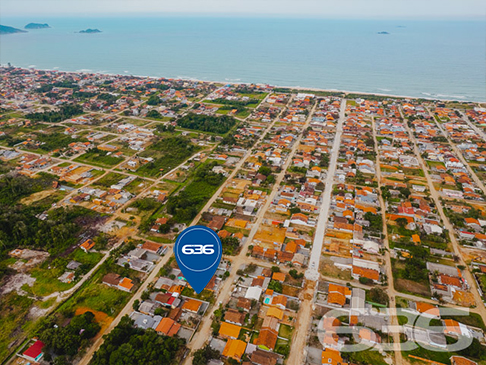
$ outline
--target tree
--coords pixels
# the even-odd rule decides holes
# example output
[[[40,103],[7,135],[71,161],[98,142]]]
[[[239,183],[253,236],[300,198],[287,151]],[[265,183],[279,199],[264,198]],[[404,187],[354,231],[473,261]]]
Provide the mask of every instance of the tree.
[[[78,352],[83,340],[92,338],[98,333],[101,328],[99,324],[94,321],[94,315],[91,311],[74,317],[66,327],[51,327],[44,330],[39,337],[51,351],[58,355],[64,355],[73,356]]]
[[[90,365],[102,365],[111,364],[116,365],[128,364],[135,365],[158,364],[173,364],[178,351],[185,341],[175,337],[159,336],[153,329],[145,330],[133,327],[133,322],[128,316],[124,316],[116,328],[112,330],[109,334],[105,336],[105,341],[94,355],[91,361]]]
[[[65,356],[60,356],[56,357],[54,361],[54,365],[69,365],[69,362],[67,361]]]
[[[374,214],[370,212],[366,212],[364,216],[364,219],[370,222],[369,229],[372,231],[377,232],[381,232],[383,228],[383,222],[381,214]]]
[[[193,361],[193,365],[207,365],[208,361],[212,359],[216,359],[220,357],[220,352],[217,350],[212,349],[209,345],[207,345],[203,348],[198,350],[194,353]]]
[[[289,209],[290,214],[292,215],[298,213],[302,212],[300,211],[302,210],[298,207],[293,207]]]
[[[259,173],[268,177],[272,172],[271,168],[267,166],[261,166],[258,171],[258,173]]]
[[[238,122],[235,118],[225,115],[218,117],[213,116],[209,116],[200,114],[189,113],[176,121],[178,125],[183,128],[197,130],[205,132],[210,132],[220,134],[225,134],[231,130]]]
[[[398,188],[399,192],[400,190],[401,195],[407,199],[408,199],[408,198],[411,194],[411,193],[410,189],[402,187]]]
[[[159,105],[161,103],[161,99],[156,95],[151,95],[147,101],[147,104],[150,105],[154,106],[155,105]]]
[[[279,281],[273,280],[272,280],[269,282],[268,289],[273,290],[278,293],[282,293],[283,289],[282,285]]]
[[[359,280],[360,283],[366,285],[371,285],[373,282],[373,280],[365,277],[360,277]]]
[[[405,218],[397,218],[395,221],[399,227],[403,227],[402,228],[408,225],[408,220]]]
[[[271,174],[267,177],[267,178],[265,182],[267,185],[274,184],[276,180],[275,175]]]
[[[369,300],[376,303],[386,305],[388,305],[389,301],[389,298],[387,294],[383,289],[376,287],[375,287],[368,291]]]
[[[223,248],[223,253],[229,255],[234,255],[236,254],[239,247],[239,240],[235,237],[226,237],[221,240]]]
[[[146,117],[154,119],[162,119],[162,115],[156,110],[152,109],[146,115]]]
[[[140,305],[140,301],[137,299],[136,299],[133,304],[132,306],[133,310],[137,311]]]
[[[293,269],[292,268],[289,272],[289,274],[292,278],[297,279],[298,279],[302,278],[304,274],[302,273],[298,273],[297,270]]]

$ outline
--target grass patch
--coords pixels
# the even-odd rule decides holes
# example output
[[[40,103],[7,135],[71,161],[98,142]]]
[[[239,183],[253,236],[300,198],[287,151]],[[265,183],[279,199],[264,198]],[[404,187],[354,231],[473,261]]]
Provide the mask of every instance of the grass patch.
[[[285,324],[281,324],[279,328],[278,335],[279,336],[287,339],[290,340],[292,335],[293,329],[294,328],[290,326]]]
[[[110,172],[94,182],[92,186],[98,186],[104,188],[109,188],[113,185],[115,185],[116,184],[127,176],[120,174],[112,172]]]
[[[66,270],[65,265],[62,264],[55,266],[55,262],[49,264],[46,262],[39,267],[32,269],[30,273],[36,280],[32,287],[23,284],[22,289],[32,295],[44,297],[55,292],[61,292],[70,289],[74,284],[74,282],[68,283],[63,283],[58,279]]]
[[[99,270],[97,272],[92,279],[85,283],[79,291],[70,298],[60,307],[60,311],[66,313],[73,312],[78,308],[83,307],[87,307],[94,310],[103,312],[110,316],[114,317],[126,304],[132,294],[108,286],[100,282],[102,278],[109,270],[108,264],[106,267]]]
[[[113,156],[110,152],[97,149],[93,149],[74,159],[74,161],[85,163],[101,167],[111,167],[121,163],[123,159]]]
[[[33,303],[33,300],[25,296],[21,296],[14,292],[8,294],[3,296],[0,302],[0,360],[2,361],[6,359],[10,353],[16,347],[9,348],[9,344],[19,345],[21,343],[14,343],[17,341],[24,335],[23,326],[27,326],[28,322],[26,319],[29,309]]]
[[[87,253],[82,250],[78,247],[72,254],[70,257],[71,259],[81,263],[82,264],[91,265],[89,266],[93,267],[100,261],[103,256],[104,255],[98,252],[93,252]]]
[[[57,299],[53,297],[45,301],[40,301],[35,303],[39,308],[43,309],[47,309],[51,307],[51,306],[55,304],[56,300]]]
[[[348,361],[352,363],[362,364],[385,365],[389,365],[384,360],[383,356],[377,351],[374,351],[370,350],[361,351],[357,352],[353,352],[343,353],[343,357],[346,357]]]
[[[201,149],[200,147],[193,144],[186,137],[179,136],[161,139],[153,144],[146,150],[140,154],[143,157],[151,157],[155,160],[146,164],[145,164],[138,169],[136,173],[142,176],[146,176],[151,177],[156,176],[161,173],[165,173],[173,169]]]

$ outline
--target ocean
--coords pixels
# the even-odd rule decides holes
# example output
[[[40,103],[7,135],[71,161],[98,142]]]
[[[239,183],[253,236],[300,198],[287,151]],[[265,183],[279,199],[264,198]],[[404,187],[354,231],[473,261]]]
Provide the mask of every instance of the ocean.
[[[22,28],[29,22],[49,23],[51,29],[31,30],[27,33],[0,36],[0,63],[23,67],[175,78],[189,78],[207,81],[264,83],[282,86],[294,86],[418,97],[486,102],[486,21],[418,20],[357,20],[201,17],[166,16],[162,17],[112,18],[1,18],[2,24]],[[88,28],[99,28],[102,34],[80,34],[75,32]]]

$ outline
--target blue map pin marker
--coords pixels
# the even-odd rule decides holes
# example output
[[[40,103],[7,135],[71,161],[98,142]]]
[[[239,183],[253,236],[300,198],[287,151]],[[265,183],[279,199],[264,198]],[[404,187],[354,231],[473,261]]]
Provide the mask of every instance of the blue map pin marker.
[[[222,255],[222,244],[218,236],[212,229],[200,225],[187,228],[177,238],[174,248],[175,256],[180,269],[186,279],[195,291],[198,294],[205,288],[218,268]]]

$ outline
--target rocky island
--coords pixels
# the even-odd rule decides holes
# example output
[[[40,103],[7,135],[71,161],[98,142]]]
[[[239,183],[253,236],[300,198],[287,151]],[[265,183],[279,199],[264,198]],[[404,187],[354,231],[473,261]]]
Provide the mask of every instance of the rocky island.
[[[79,31],[79,33],[88,34],[100,33],[102,32],[98,29],[93,29],[87,28],[89,29]]]
[[[44,29],[51,28],[47,23],[41,24],[43,23],[29,23],[23,28],[26,29]]]
[[[8,34],[21,33],[25,33],[26,31],[12,27],[8,26],[0,25],[0,34]]]

